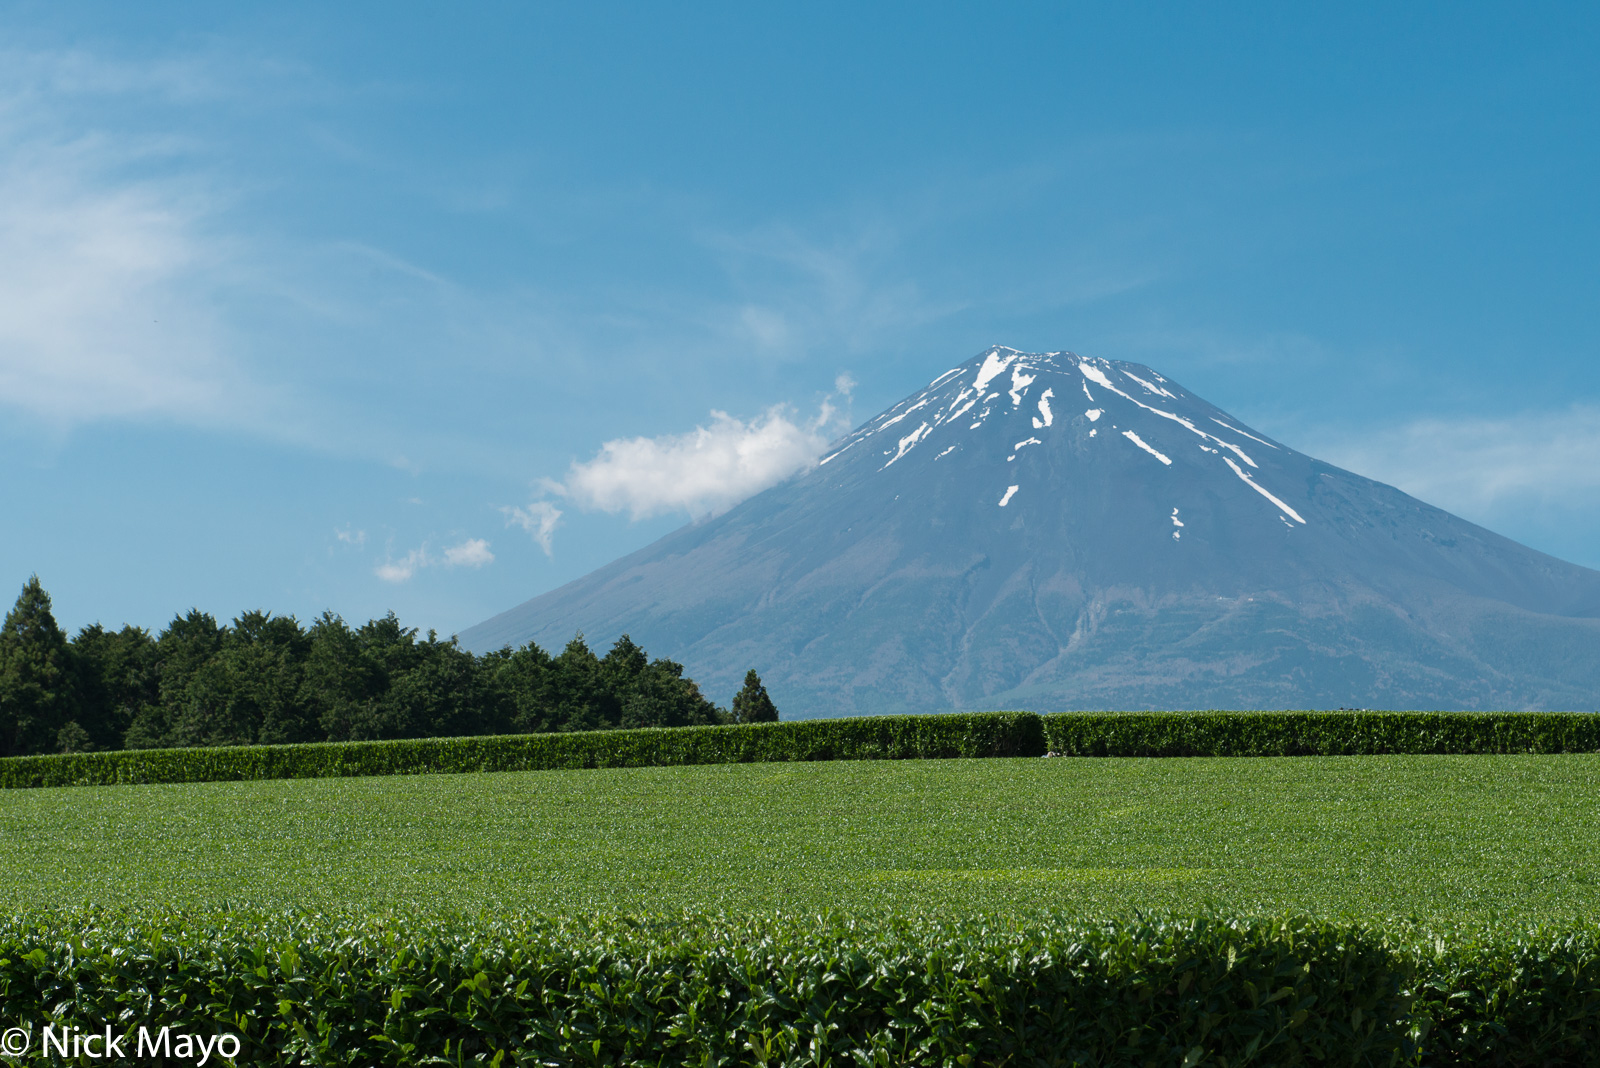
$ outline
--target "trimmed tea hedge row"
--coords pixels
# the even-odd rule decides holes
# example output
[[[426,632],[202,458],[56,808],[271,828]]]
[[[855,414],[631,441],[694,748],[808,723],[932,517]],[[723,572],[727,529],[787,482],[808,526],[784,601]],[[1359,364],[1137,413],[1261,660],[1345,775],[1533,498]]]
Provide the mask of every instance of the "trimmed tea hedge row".
[[[55,916],[40,920],[0,919],[0,998],[7,1026],[28,1030],[37,1057],[45,1028],[118,1036],[128,1058],[168,1028],[169,1043],[189,1034],[233,1052],[238,1064],[361,1066],[431,1063],[510,1065],[1219,1065],[1262,1064],[1427,1065],[1593,1063],[1600,1045],[1600,949],[1595,931],[1491,943],[1394,939],[1372,929],[1297,920],[1166,920],[1092,926],[1047,919],[1005,929],[977,921],[861,923],[839,919],[484,920],[463,924],[398,917],[345,925],[315,918],[116,920]]]
[[[716,726],[293,745],[139,750],[0,759],[0,788],[298,778],[453,772],[477,772],[817,760],[1038,756],[1046,752],[1042,721],[1034,713],[987,713],[934,716],[872,717]]]
[[[268,746],[141,750],[0,759],[0,788],[616,767],[783,761],[1014,757],[1045,755],[1149,757],[1600,752],[1600,715],[1583,713],[1357,712],[1105,712],[1037,714],[1014,712],[868,717],[720,726]]]
[[[1068,756],[1114,756],[1135,757],[1542,753],[1600,752],[1600,714],[1580,713],[1380,712],[1255,712],[1213,711],[1189,713],[1135,712],[1056,713],[1042,716],[1049,751]]]

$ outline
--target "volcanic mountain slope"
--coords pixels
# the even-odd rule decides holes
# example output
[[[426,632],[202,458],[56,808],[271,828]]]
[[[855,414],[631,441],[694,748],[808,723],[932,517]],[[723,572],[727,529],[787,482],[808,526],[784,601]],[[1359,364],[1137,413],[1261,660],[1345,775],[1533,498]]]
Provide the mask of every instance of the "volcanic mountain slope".
[[[625,631],[650,651],[677,659],[720,700],[755,666],[786,717],[970,708],[1593,708],[1600,703],[1600,574],[1529,549],[1384,485],[1305,456],[1259,433],[1145,366],[1066,353],[1030,354],[997,347],[954,369],[854,431],[808,472],[463,633],[464,644],[482,650],[531,640],[557,650],[579,630],[601,648]]]

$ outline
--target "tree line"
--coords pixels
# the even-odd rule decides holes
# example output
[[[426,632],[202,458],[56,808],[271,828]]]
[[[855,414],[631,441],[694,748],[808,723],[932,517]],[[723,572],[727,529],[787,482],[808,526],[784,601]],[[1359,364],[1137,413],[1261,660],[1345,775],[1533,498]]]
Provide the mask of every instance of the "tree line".
[[[27,582],[0,630],[0,756],[131,748],[292,743],[701,725],[778,720],[777,711],[754,669],[728,711],[708,700],[674,660],[651,658],[625,634],[601,657],[579,635],[555,656],[533,644],[476,655],[430,630],[424,639],[390,614],[354,628],[329,611],[304,627],[293,617],[251,610],[224,624],[197,609],[175,618],[156,636],[135,625],[112,631],[94,623],[69,639],[54,619],[49,596],[35,575]]]

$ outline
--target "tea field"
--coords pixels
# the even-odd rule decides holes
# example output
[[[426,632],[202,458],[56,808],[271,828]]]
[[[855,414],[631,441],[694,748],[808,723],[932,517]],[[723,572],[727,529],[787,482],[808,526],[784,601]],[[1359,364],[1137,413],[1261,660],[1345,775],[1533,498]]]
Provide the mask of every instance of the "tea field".
[[[721,910],[737,914],[820,911],[1022,915],[1044,909],[1095,917],[1170,910],[1479,923],[1499,920],[1568,922],[1600,912],[1600,755],[1141,759],[1025,759],[796,763],[69,788],[0,791],[0,890],[12,908],[90,905],[208,911],[297,908],[356,913],[392,907],[443,913]]]

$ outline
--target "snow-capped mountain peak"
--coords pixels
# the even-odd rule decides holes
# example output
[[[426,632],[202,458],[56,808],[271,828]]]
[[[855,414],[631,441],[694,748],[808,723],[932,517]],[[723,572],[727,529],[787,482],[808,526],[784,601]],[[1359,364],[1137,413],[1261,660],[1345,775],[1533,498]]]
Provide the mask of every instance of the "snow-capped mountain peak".
[[[623,633],[685,664],[693,678],[730,692],[754,665],[786,716],[955,708],[1332,707],[1591,708],[1600,680],[1600,573],[1547,557],[1383,485],[1308,457],[1254,429],[1147,366],[1065,352],[1029,353],[997,346],[948,371],[844,437],[808,472],[462,634],[474,649],[532,640],[557,649],[578,630],[599,643]]]

